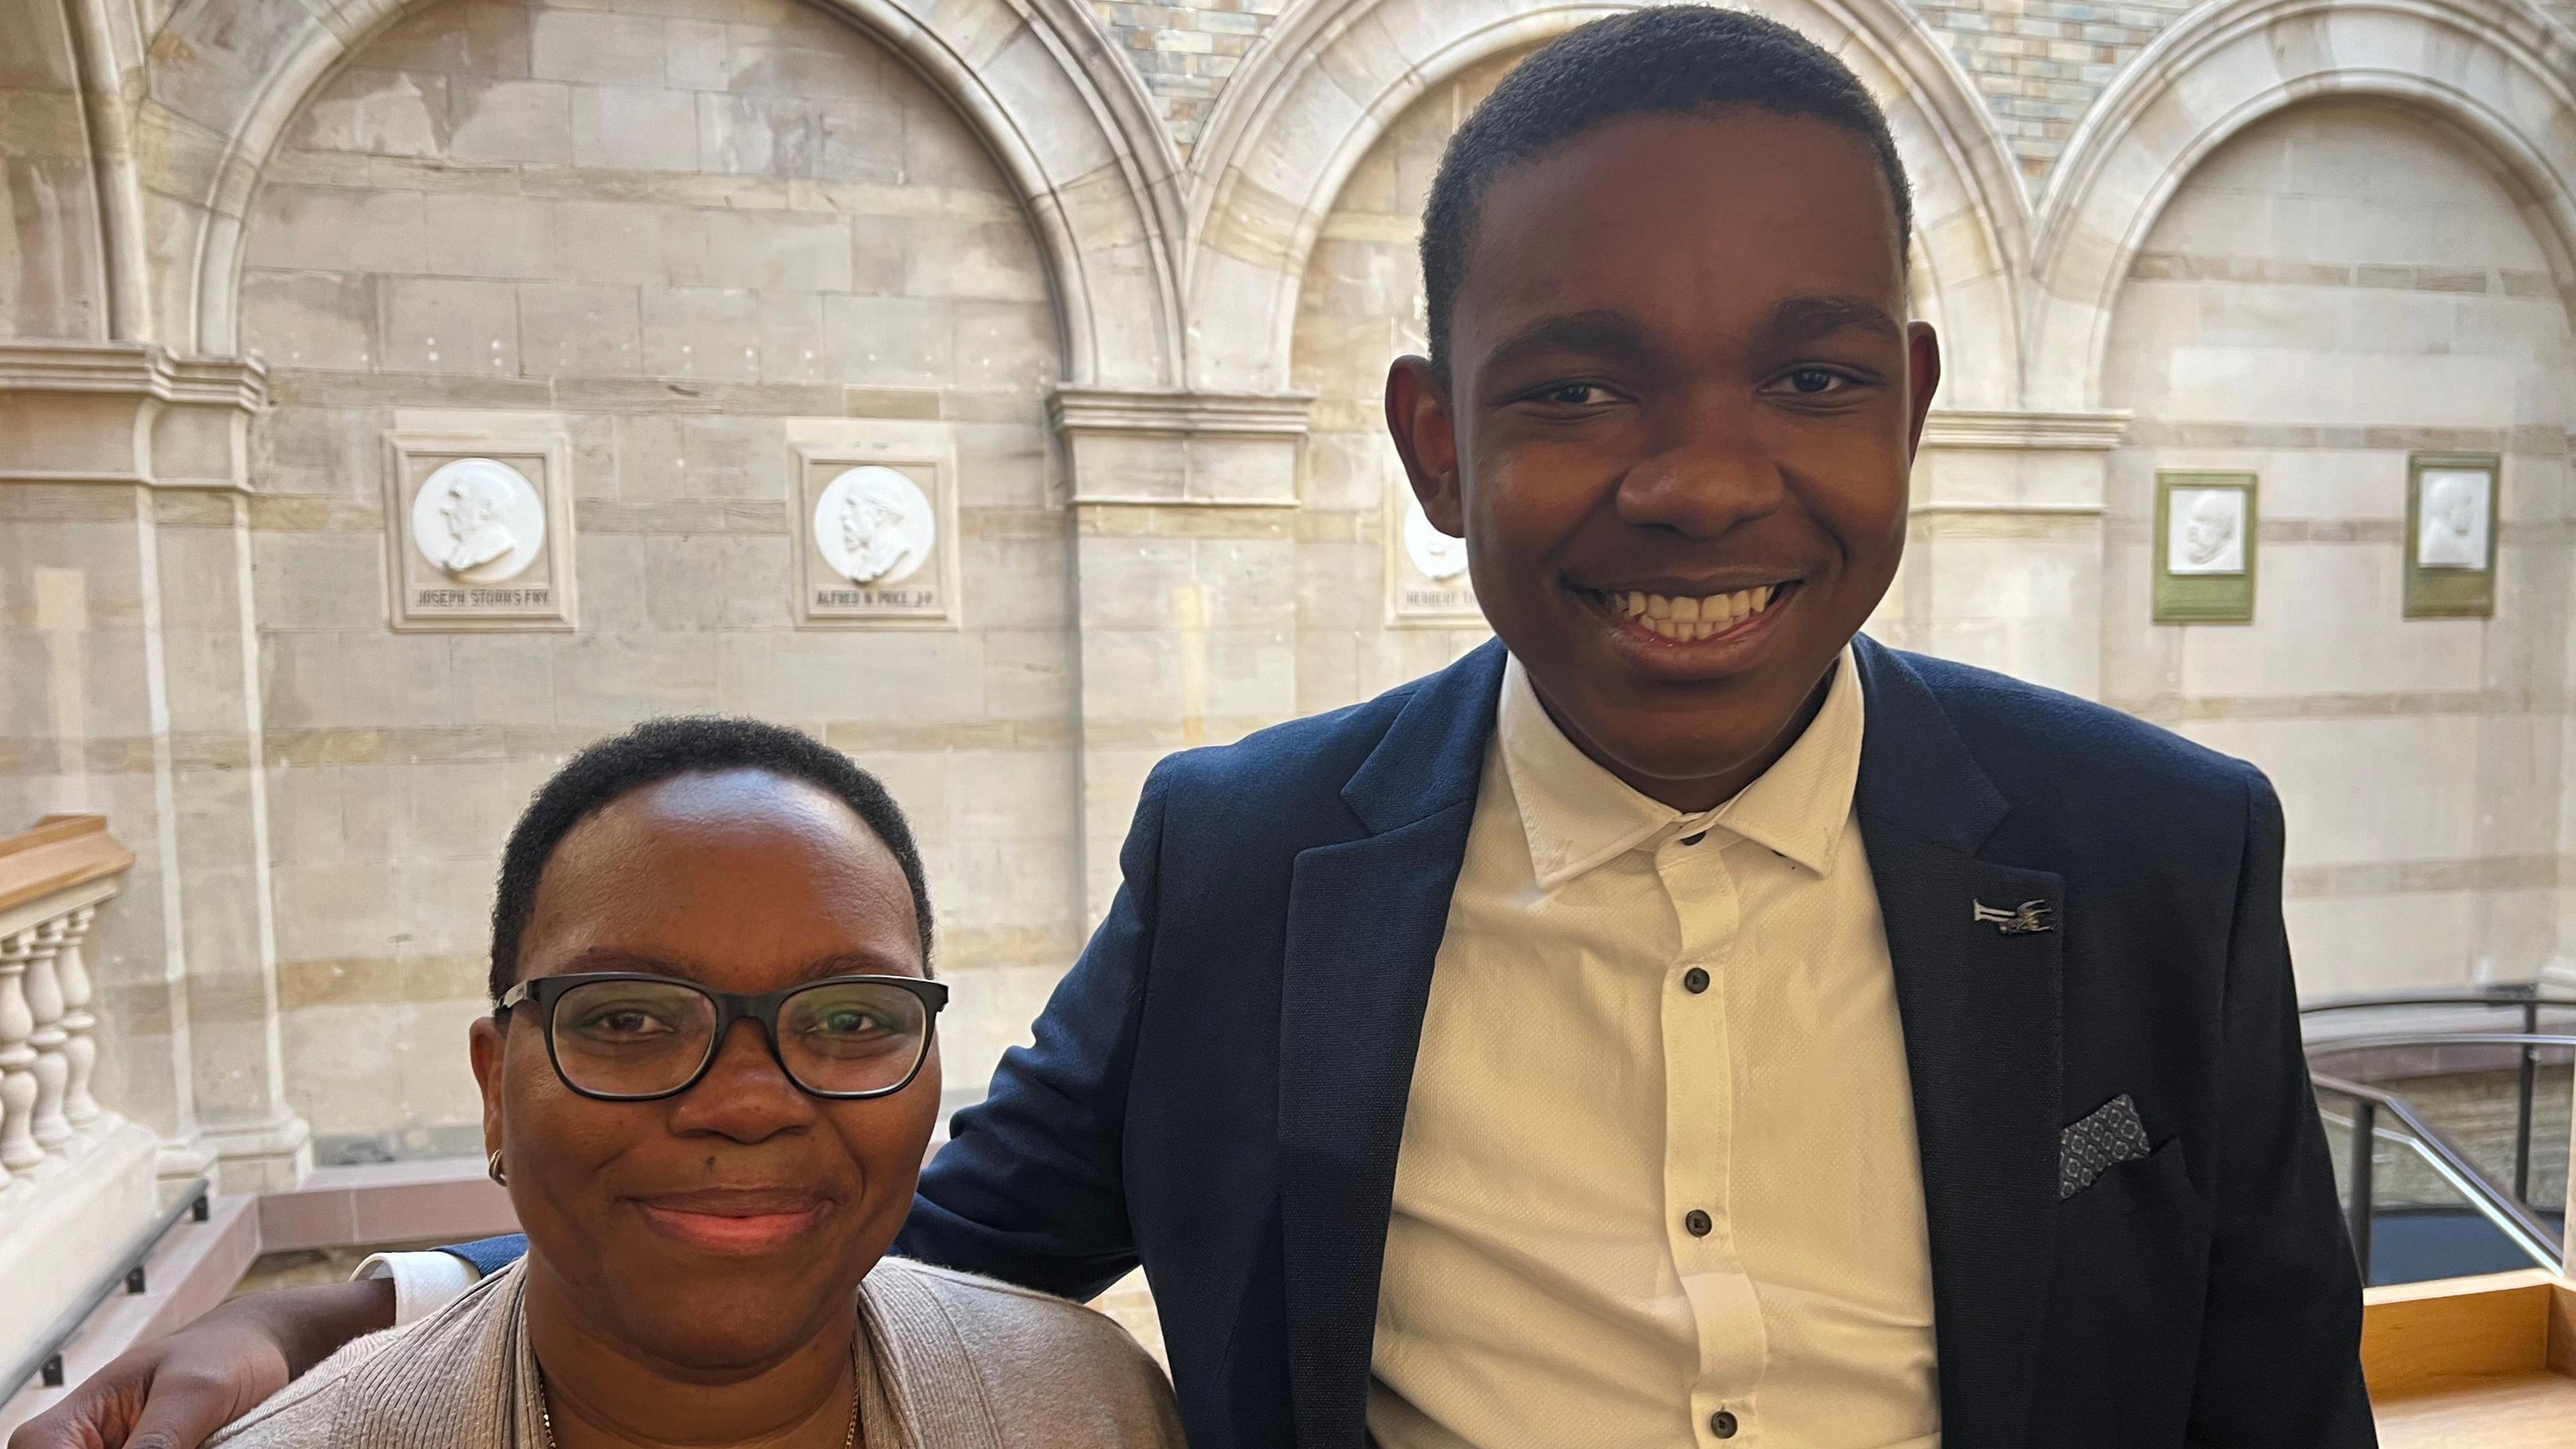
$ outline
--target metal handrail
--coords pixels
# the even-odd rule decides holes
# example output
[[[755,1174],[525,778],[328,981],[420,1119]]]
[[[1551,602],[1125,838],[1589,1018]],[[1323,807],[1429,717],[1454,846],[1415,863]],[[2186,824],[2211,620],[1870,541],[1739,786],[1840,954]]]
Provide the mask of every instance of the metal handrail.
[[[2378,1088],[2311,1071],[2314,1087],[2353,1099],[2355,1106],[2347,1212],[2348,1223],[2364,1282],[2368,1281],[2371,1245],[2372,1149],[2378,1135],[2376,1117],[2383,1112],[2402,1124],[2421,1146],[2430,1162],[2475,1208],[2538,1263],[2562,1262],[2562,1239],[2519,1195],[2511,1195],[2489,1182],[2465,1152],[2423,1118],[2405,1098]]]
[[[2553,988],[2537,982],[2501,983],[2474,991],[2441,993],[2437,992],[2405,991],[2345,994],[2303,1001],[2298,1010],[2301,1017],[2339,1011],[2383,1007],[2413,1006],[2506,1007],[2576,1007],[2576,994],[2553,996],[2543,994]]]
[[[63,1350],[91,1315],[121,1284],[127,1294],[138,1295],[147,1291],[145,1262],[183,1215],[203,1224],[210,1219],[209,1182],[201,1177],[193,1180],[148,1229],[137,1235],[115,1267],[99,1277],[82,1296],[67,1307],[19,1360],[0,1372],[0,1400],[14,1394],[31,1380],[40,1380],[44,1387],[61,1387],[65,1381]]]
[[[2349,994],[2315,1000],[2300,1006],[2300,1018],[2340,1011],[2403,1006],[2464,1007],[2486,1009],[2520,1009],[2524,1037],[2537,1037],[2541,1009],[2552,1007],[2576,1008],[2576,996],[2551,996],[2543,982],[2496,983],[2471,992],[2435,993],[2405,991]],[[2539,1046],[2545,1043],[2536,1039],[2522,1043],[2518,1076],[2513,1191],[2518,1198],[2529,1197],[2530,1143]],[[2366,1042],[2399,1045],[2392,1037],[2330,1039],[2311,1044],[2310,1051],[2337,1051]],[[2470,1042],[2473,1037],[2499,1034],[2444,1033],[2444,1041]],[[2441,1043],[2418,1041],[2417,1045]]]
[[[2376,1049],[2436,1045],[2557,1046],[2576,1047],[2576,1035],[2522,1032],[2410,1032],[2335,1038],[2307,1043],[2305,1049],[2310,1057]]]

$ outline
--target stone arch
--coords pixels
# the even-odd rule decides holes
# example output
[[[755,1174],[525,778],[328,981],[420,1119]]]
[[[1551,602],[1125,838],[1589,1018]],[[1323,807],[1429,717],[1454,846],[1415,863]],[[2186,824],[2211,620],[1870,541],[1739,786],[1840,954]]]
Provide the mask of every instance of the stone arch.
[[[1284,17],[1222,95],[1193,162],[1187,283],[1190,381],[1210,389],[1266,391],[1287,387],[1298,292],[1319,228],[1351,171],[1389,124],[1425,91],[1486,58],[1538,43],[1590,20],[1637,7],[1600,0],[1313,0]],[[2017,281],[2027,254],[2028,204],[2012,160],[1972,84],[1919,18],[1890,0],[1774,0],[1762,10],[1835,48],[1882,100],[1915,187],[1920,268],[1966,347],[1953,361],[1944,393],[1954,407],[2010,407],[2019,367]]]
[[[2576,315],[2576,35],[2521,0],[2229,0],[2185,18],[2132,61],[2075,135],[2039,207],[2027,386],[2034,405],[2076,409],[2097,405],[2119,289],[2158,215],[2197,165],[2249,124],[2295,103],[2330,96],[2374,98],[2407,107],[2449,129],[2507,180]]]
[[[1177,159],[1136,76],[1071,0],[816,0],[894,53],[946,99],[988,152],[1021,200],[1051,279],[1068,383],[1136,387],[1170,386],[1179,376],[1181,314],[1172,242],[1181,226]],[[245,216],[268,159],[291,120],[340,63],[401,17],[440,0],[341,0],[330,8],[280,0],[189,0],[156,40],[142,119],[142,169],[158,251],[152,260],[162,334],[179,351],[224,356],[238,349],[238,292]]]

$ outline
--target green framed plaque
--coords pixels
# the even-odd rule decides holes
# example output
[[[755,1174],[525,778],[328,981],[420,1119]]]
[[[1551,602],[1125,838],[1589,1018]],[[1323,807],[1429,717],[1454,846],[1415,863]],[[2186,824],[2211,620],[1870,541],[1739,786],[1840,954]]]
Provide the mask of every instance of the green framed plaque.
[[[2259,519],[2256,474],[2237,472],[2159,471],[2156,477],[2152,619],[2157,624],[2250,624],[2254,617]]]
[[[2487,618],[2494,615],[2501,458],[2494,454],[2423,453],[2410,456],[2406,524],[2403,616],[2408,619]]]

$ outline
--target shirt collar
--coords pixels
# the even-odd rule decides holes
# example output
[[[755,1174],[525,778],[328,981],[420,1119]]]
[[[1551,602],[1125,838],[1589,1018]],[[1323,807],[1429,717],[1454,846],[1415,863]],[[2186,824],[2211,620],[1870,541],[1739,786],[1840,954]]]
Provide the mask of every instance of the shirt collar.
[[[1550,718],[1516,656],[1506,666],[1497,719],[1498,746],[1525,834],[1537,884],[1548,891],[1668,832],[1686,834],[1713,827],[1763,846],[1817,874],[1830,874],[1849,820],[1859,766],[1864,716],[1862,689],[1851,649],[1844,648],[1824,702],[1801,736],[1773,766],[1733,798],[1713,810],[1688,816],[1639,793],[1584,754]]]

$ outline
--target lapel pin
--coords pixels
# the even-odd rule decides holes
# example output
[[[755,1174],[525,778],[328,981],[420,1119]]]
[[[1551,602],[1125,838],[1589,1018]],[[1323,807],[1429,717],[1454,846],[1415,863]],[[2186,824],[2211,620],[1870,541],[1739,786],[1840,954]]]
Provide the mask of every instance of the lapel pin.
[[[2043,933],[2054,929],[2049,920],[2049,908],[2043,899],[2024,901],[2017,908],[2005,909],[1989,906],[1981,902],[1973,902],[1973,920],[1978,923],[1990,923],[1995,925],[1999,934],[2007,936]]]

